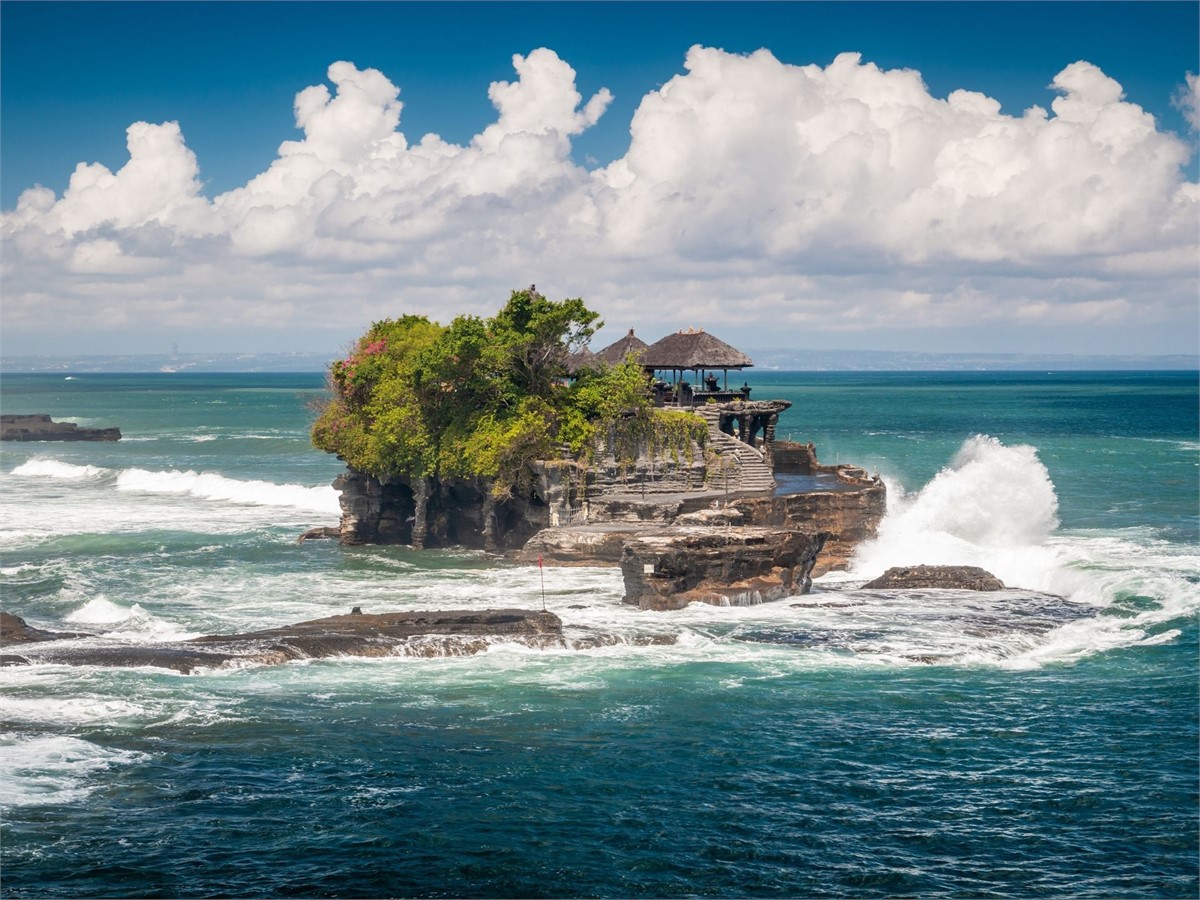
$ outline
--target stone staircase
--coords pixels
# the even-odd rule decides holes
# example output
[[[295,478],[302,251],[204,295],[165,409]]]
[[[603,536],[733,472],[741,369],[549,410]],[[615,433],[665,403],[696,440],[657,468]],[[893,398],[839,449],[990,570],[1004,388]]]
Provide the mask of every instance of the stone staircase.
[[[771,469],[767,464],[761,451],[719,430],[719,411],[706,406],[698,406],[692,411],[705,420],[708,427],[709,446],[723,457],[736,459],[736,466],[729,473],[729,492],[767,492],[775,490],[775,482]],[[711,484],[716,487],[723,487],[723,478],[719,473],[712,477]]]

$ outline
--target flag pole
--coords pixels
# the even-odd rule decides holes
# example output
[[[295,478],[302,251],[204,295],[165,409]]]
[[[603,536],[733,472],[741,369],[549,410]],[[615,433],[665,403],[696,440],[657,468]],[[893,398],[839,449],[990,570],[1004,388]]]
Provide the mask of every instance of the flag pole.
[[[546,611],[544,576],[543,559],[541,553],[538,556],[538,563],[541,586],[541,592],[543,611]]]

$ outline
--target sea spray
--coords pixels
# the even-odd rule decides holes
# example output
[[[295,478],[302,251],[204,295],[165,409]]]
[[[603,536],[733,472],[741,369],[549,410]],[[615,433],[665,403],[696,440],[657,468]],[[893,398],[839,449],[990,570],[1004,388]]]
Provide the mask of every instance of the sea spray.
[[[1047,589],[1046,573],[1054,567],[1054,555],[1045,549],[1045,542],[1058,526],[1058,499],[1048,473],[1031,445],[1006,446],[992,437],[977,435],[966,440],[952,461],[915,495],[907,495],[899,486],[889,485],[889,507],[876,539],[862,546],[853,559],[852,572],[860,577],[874,577],[890,567],[921,564],[982,566],[1013,586]]]

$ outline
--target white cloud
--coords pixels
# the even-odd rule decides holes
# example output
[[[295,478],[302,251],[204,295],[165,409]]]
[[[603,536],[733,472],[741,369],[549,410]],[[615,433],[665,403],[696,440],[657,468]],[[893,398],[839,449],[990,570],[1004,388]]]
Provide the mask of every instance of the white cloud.
[[[1181,86],[1172,99],[1173,104],[1181,111],[1193,131],[1200,131],[1200,79],[1195,73],[1187,72],[1185,78],[1185,83]]]
[[[129,162],[115,173],[98,164],[78,166],[63,197],[32,187],[3,218],[6,321],[26,330],[126,328],[132,317],[168,329],[202,321],[211,327],[335,328],[353,332],[373,318],[414,310],[439,317],[492,308],[509,288],[535,281],[555,295],[583,295],[617,324],[793,327],[796,334],[891,327],[953,328],[1004,320],[1087,328],[1089,323],[1194,322],[1200,190],[1183,176],[1190,149],[1124,96],[1122,86],[1086,61],[1073,62],[1053,77],[1051,106],[1008,115],[994,99],[965,89],[935,98],[914,70],[885,70],[846,53],[825,67],[785,65],[764,50],[746,57],[694,46],[681,74],[643,98],[631,122],[628,153],[591,174],[571,160],[571,139],[598,122],[612,99],[605,89],[583,102],[571,67],[547,48],[512,57],[517,80],[489,86],[497,117],[464,146],[428,134],[411,143],[401,131],[400,89],[379,71],[337,61],[328,70],[329,82],[299,91],[294,111],[303,139],[283,142],[272,165],[245,185],[208,201],[201,193],[198,164],[175,123],[129,127]]]
[[[688,53],[687,72],[644,99],[634,118],[630,153],[597,175],[602,187],[597,193],[608,236],[624,251],[648,254],[675,252],[700,259],[736,250],[776,258],[881,255],[914,264],[952,260],[1022,264],[1042,258],[1118,254],[1166,243],[1194,245],[1195,203],[1174,214],[1189,149],[1173,136],[1157,132],[1151,116],[1123,100],[1120,86],[1089,63],[1075,62],[1054,78],[1053,117],[1036,107],[1019,117],[1004,115],[995,101],[976,93],[955,90],[945,101],[930,96],[916,71],[884,71],[852,54],[841,54],[828,68],[787,66],[763,50],[746,58],[696,46]]]

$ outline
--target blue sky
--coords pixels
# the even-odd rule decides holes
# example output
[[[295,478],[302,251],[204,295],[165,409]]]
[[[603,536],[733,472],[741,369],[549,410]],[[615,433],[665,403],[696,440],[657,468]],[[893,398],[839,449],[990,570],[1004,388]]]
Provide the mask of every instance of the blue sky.
[[[498,117],[487,87],[494,82],[517,82],[513,56],[546,48],[572,72],[581,107],[602,88],[613,95],[597,119],[535,127],[568,140],[553,163],[553,185],[470,189],[445,214],[451,217],[409,233],[337,236],[333,222],[348,221],[324,206],[304,241],[238,244],[239,229],[255,207],[312,209],[308,197],[233,198],[218,210],[224,225],[198,224],[209,212],[198,206],[186,226],[130,195],[158,188],[133,178],[114,203],[129,202],[140,211],[109,220],[46,210],[6,224],[5,353],[43,347],[66,338],[99,352],[178,342],[193,349],[275,349],[337,347],[373,318],[415,309],[445,318],[447,312],[485,311],[502,301],[506,288],[538,280],[554,295],[580,294],[598,306],[615,328],[627,322],[649,332],[670,330],[663,303],[680,297],[691,314],[744,341],[768,325],[778,339],[751,341],[758,345],[1075,352],[1195,352],[1194,275],[1177,256],[1196,250],[1177,236],[1196,220],[1180,185],[1196,181],[1196,133],[1186,117],[1187,103],[1171,102],[1197,69],[1197,3],[4,3],[0,8],[0,200],[10,214],[23,192],[39,183],[61,200],[77,163],[99,163],[112,174],[127,163],[126,129],[134,123],[178,123],[181,146],[196,157],[194,200],[216,201],[277,163],[282,141],[302,141],[293,110],[295,96],[321,83],[336,97],[326,70],[341,59],[399,89],[399,126],[410,148],[433,132],[449,147],[466,148]],[[640,216],[649,224],[654,200],[635,207],[607,196],[634,181],[649,185],[655,158],[671,158],[680,148],[652,143],[679,110],[647,124],[638,147],[630,136],[633,116],[647,98],[676,79],[702,78],[685,67],[689,47],[717,49],[695,103],[716,103],[720,79],[741,83],[756,122],[777,113],[764,96],[805,67],[829,68],[840,53],[861,53],[861,65],[918,71],[929,97],[915,106],[944,103],[954,91],[981,93],[1000,103],[995,122],[1010,125],[1069,91],[1047,87],[1067,67],[1083,59],[1102,74],[1088,74],[1078,96],[1105,96],[1101,78],[1122,88],[1125,113],[1132,103],[1154,117],[1155,135],[1125,155],[1155,158],[1163,173],[1126,196],[1112,187],[1137,176],[1112,167],[1081,183],[1109,185],[1123,208],[1098,211],[1062,201],[1062,215],[1113,221],[1078,234],[1048,238],[1058,249],[1042,254],[1031,235],[1054,222],[1022,224],[1019,196],[996,211],[1009,235],[987,250],[986,211],[972,209],[970,246],[931,233],[920,247],[847,221],[845,196],[828,203],[818,222],[797,236],[793,253],[778,228],[732,250],[690,226],[711,211],[750,208],[771,191],[731,188],[736,194],[679,209],[677,224],[663,233],[617,234]],[[618,218],[575,246],[564,238],[551,260],[530,244],[476,259],[452,284],[461,253],[525,217],[547,222],[546,192],[577,223],[584,208]],[[799,171],[736,146],[736,140],[716,139],[726,155],[701,158],[690,143],[677,182],[673,173],[646,196],[692,196],[744,170],[762,171],[764,180]],[[464,215],[478,225],[481,215],[496,221],[462,245],[426,238]],[[738,73],[724,64],[765,47],[782,68]],[[779,114],[825,122],[812,107],[836,95],[843,115],[849,90],[827,91]],[[1130,220],[1182,216],[1172,234],[1128,233]],[[325,315],[317,299],[334,282],[348,292],[338,315]],[[422,208],[415,195],[369,214],[392,220]],[[343,159],[327,164],[360,187],[346,190],[360,200],[367,181]],[[33,235],[65,234],[70,247],[30,249]],[[612,247],[568,273],[562,255],[591,256],[598,242]],[[768,128],[754,145],[754,122],[748,128],[747,147],[789,139]],[[929,152],[958,139],[962,123],[945,126]],[[821,182],[798,191],[795,211],[812,202]],[[732,288],[749,271],[760,284],[743,295]],[[860,86],[873,110],[883,81]],[[716,106],[686,110],[705,121],[724,114]],[[535,165],[501,153],[488,165]],[[946,215],[925,213],[920,227],[936,229]],[[314,235],[341,249],[313,252]],[[227,281],[204,267],[209,252]],[[443,197],[447,188],[421,183],[430,196]],[[389,270],[380,259],[403,257],[407,263]],[[831,322],[840,301],[853,315]],[[896,180],[875,174],[884,194]],[[290,294],[280,281],[305,282]],[[1011,304],[1010,315],[985,311]],[[679,129],[668,141],[690,141]]]

